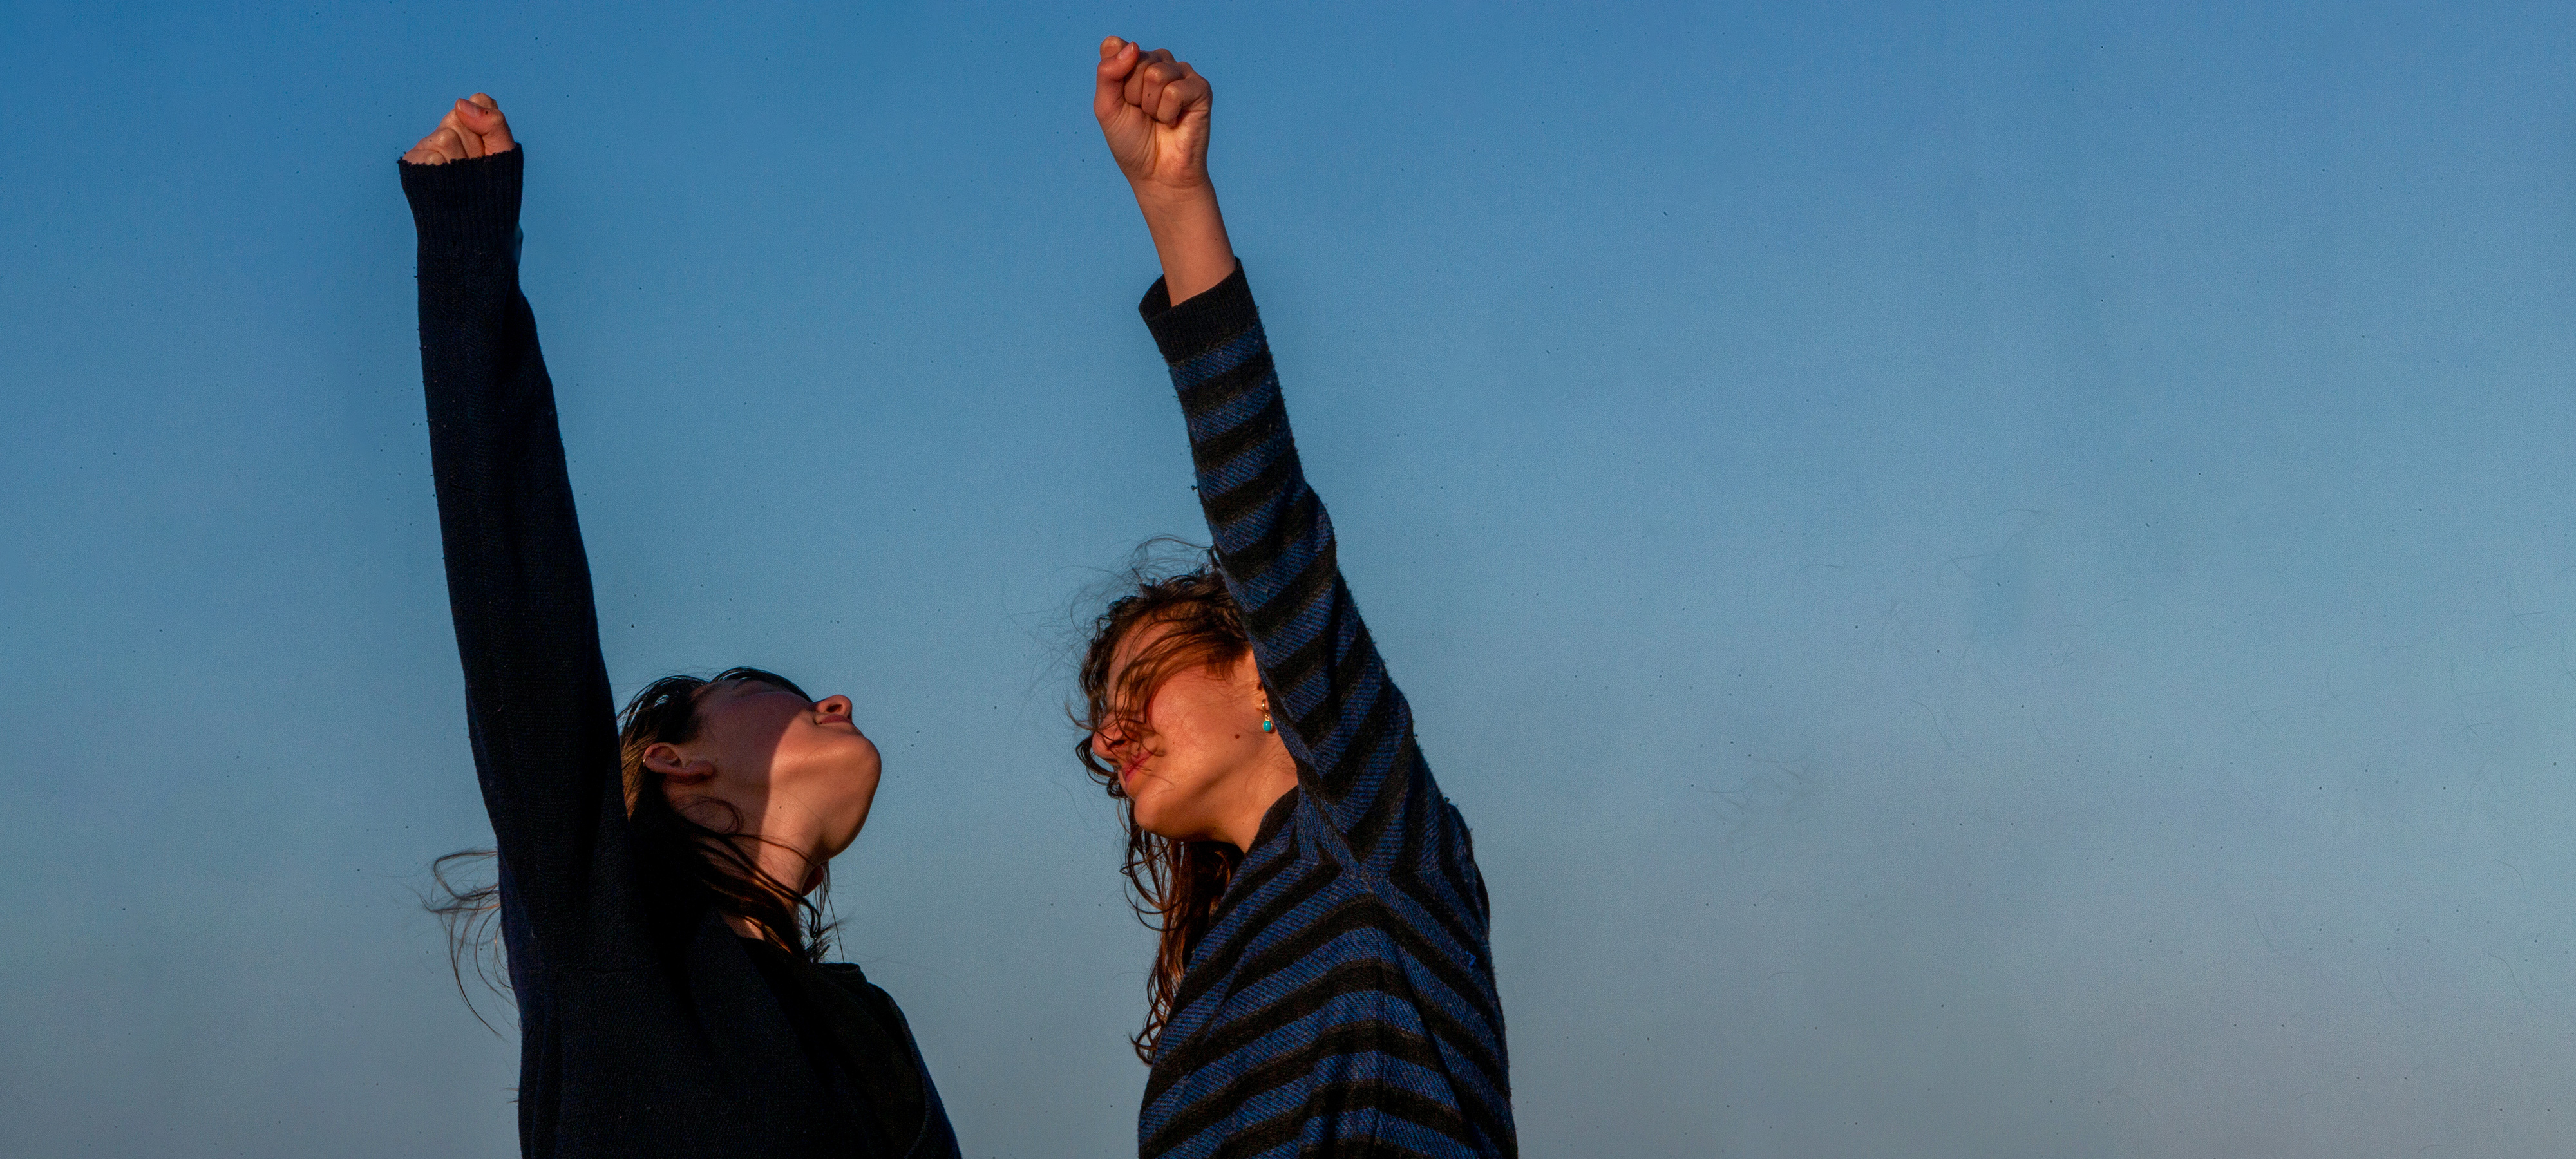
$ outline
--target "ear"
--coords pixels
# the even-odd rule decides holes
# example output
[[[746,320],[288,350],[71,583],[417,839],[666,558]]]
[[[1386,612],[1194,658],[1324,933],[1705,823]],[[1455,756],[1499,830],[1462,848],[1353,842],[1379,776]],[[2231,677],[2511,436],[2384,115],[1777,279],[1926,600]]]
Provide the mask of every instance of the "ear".
[[[685,754],[674,745],[666,742],[657,742],[647,746],[642,755],[642,761],[647,769],[677,783],[685,784],[701,782],[714,776],[713,762],[704,760],[690,761]]]

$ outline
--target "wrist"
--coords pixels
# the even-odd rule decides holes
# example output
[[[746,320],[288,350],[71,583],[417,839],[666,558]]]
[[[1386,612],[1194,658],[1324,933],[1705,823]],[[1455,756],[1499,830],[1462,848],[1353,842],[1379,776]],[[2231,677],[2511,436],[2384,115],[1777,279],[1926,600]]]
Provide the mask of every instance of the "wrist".
[[[1178,187],[1159,183],[1137,182],[1130,185],[1138,205],[1149,224],[1176,223],[1205,219],[1216,215],[1217,204],[1212,186],[1205,182]]]
[[[1173,303],[1181,302],[1223,281],[1233,271],[1235,260],[1212,185],[1203,179],[1185,186],[1135,180],[1130,183],[1163,269],[1168,294]]]

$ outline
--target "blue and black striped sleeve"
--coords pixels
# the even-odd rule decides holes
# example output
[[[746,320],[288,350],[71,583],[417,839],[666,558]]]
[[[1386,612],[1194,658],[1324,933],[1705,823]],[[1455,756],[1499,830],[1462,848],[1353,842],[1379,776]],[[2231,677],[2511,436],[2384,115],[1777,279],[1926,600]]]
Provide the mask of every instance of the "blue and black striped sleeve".
[[[1239,267],[1226,281],[1175,306],[1159,280],[1139,306],[1170,369],[1187,422],[1201,501],[1227,585],[1238,602],[1288,747],[1300,766],[1301,785],[1342,834],[1362,864],[1383,872],[1441,855],[1430,837],[1448,824],[1448,813],[1415,746],[1409,707],[1389,676],[1340,572],[1331,521],[1300,467],[1269,346],[1243,272]]]

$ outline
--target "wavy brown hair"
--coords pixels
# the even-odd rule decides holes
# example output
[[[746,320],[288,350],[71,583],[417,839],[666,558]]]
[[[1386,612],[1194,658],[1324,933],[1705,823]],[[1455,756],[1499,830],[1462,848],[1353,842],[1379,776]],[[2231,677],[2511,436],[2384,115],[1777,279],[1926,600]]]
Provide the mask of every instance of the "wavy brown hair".
[[[1174,841],[1141,828],[1115,768],[1103,763],[1092,747],[1092,735],[1107,732],[1142,738],[1149,733],[1143,711],[1166,678],[1194,667],[1216,668],[1237,663],[1251,648],[1239,611],[1210,553],[1197,569],[1160,577],[1141,566],[1131,574],[1132,585],[1096,617],[1078,674],[1085,704],[1075,718],[1086,734],[1074,745],[1077,758],[1111,798],[1121,801],[1128,842],[1121,871],[1129,883],[1131,909],[1160,938],[1148,983],[1149,1008],[1144,1026],[1130,1040],[1140,1059],[1150,1064],[1192,951],[1206,932],[1242,854],[1224,841]],[[1135,631],[1158,624],[1170,629],[1113,674],[1111,662],[1121,642]]]
[[[756,861],[757,838],[742,837],[738,812],[715,827],[685,815],[672,804],[662,776],[644,765],[643,751],[655,743],[685,744],[697,737],[699,697],[707,687],[734,681],[762,682],[809,699],[807,692],[787,678],[758,668],[734,667],[707,678],[677,674],[654,681],[629,700],[619,717],[622,790],[646,904],[660,909],[696,901],[755,927],[764,941],[814,962],[829,952],[831,927],[816,898],[829,899],[828,865],[814,867],[820,879],[811,894],[769,874]],[[495,862],[494,850],[480,849],[448,854],[432,863],[433,886],[423,903],[447,929],[452,972],[463,992],[462,967],[470,961],[486,987],[503,989],[502,948],[494,927],[499,915],[499,885],[482,871]],[[722,802],[706,801],[703,806],[733,812]]]

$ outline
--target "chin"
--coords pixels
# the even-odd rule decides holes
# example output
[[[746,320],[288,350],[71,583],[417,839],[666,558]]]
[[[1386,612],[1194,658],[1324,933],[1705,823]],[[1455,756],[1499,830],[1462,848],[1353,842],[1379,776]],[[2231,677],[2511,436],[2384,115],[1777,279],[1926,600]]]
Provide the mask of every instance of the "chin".
[[[1191,840],[1190,835],[1175,832],[1168,811],[1159,807],[1161,802],[1150,796],[1143,799],[1131,798],[1131,813],[1138,827],[1149,833],[1170,840]]]
[[[882,756],[880,750],[868,739],[859,736],[849,747],[833,753],[832,762],[837,767],[834,771],[835,779],[850,778],[863,779],[872,786],[880,778],[882,770]]]
[[[873,760],[863,770],[855,772],[844,784],[843,791],[862,812],[872,806],[873,799],[881,785],[881,769]]]
[[[815,777],[807,782],[811,787],[807,790],[827,812],[840,815],[855,814],[863,821],[881,784],[882,769],[879,755],[872,745],[859,750],[840,753],[826,766],[814,770]]]
[[[1128,813],[1135,825],[1149,833],[1161,834],[1156,823],[1159,819],[1159,812],[1150,796],[1141,796],[1130,789],[1127,794]]]

